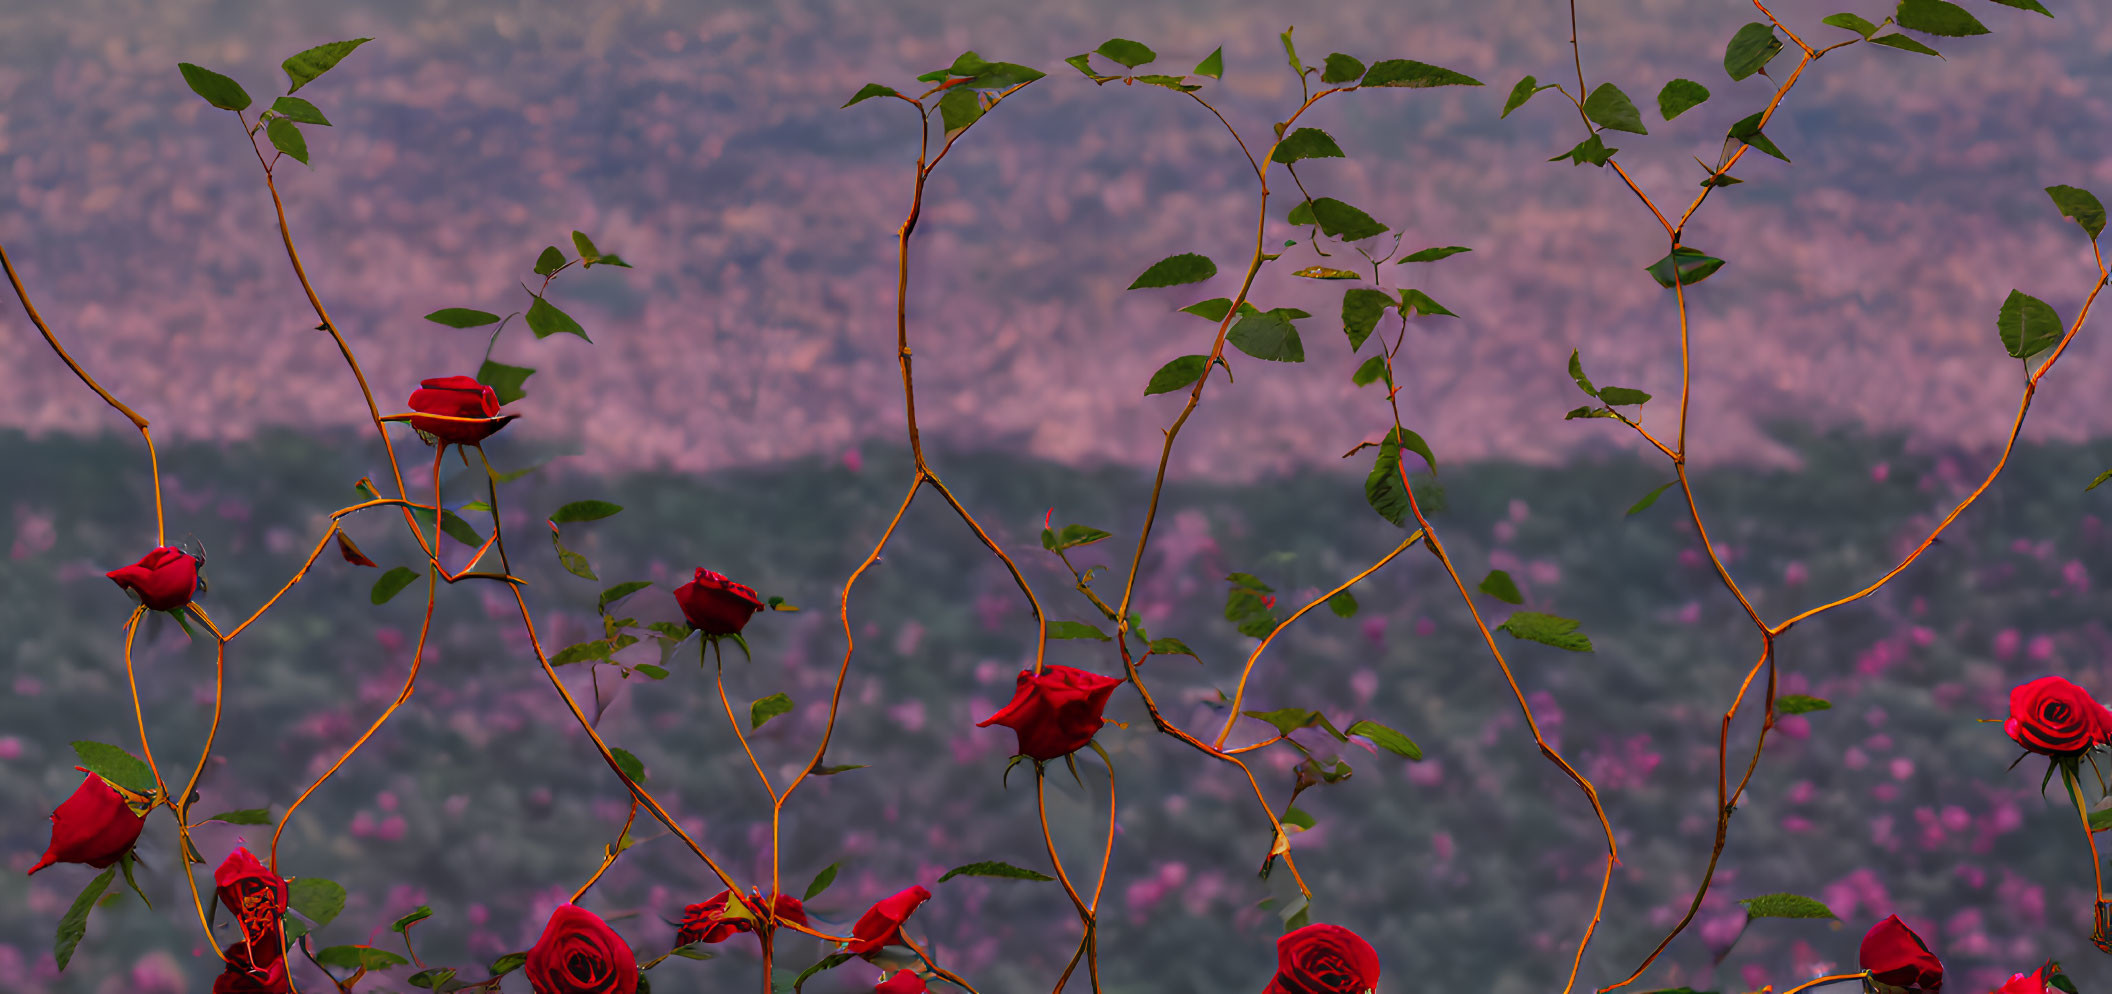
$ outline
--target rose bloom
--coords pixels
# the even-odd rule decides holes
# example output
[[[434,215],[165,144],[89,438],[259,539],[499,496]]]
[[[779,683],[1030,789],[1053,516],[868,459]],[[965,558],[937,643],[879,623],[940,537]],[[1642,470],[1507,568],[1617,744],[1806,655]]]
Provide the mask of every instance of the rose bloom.
[[[873,988],[875,994],[928,994],[929,989],[924,979],[908,968],[898,971]]]
[[[524,968],[535,994],[636,994],[640,973],[635,954],[623,939],[596,914],[568,903],[555,909],[538,941],[529,952]]]
[[[212,994],[286,994],[292,989],[282,951],[274,937],[273,941],[254,941],[238,940],[225,949],[226,964],[223,973],[215,979]]]
[[[2080,687],[2059,676],[2046,676],[2016,686],[2010,694],[2010,713],[2004,724],[2006,734],[2028,750],[2055,757],[2076,755],[2112,740],[2112,713]]]
[[[173,611],[189,603],[195,592],[197,584],[197,561],[176,547],[155,547],[135,564],[107,572],[106,576],[150,610]]]
[[[685,618],[691,626],[706,635],[719,636],[739,633],[755,613],[762,609],[763,603],[752,588],[730,580],[726,576],[701,568],[695,569],[694,580],[674,590],[674,596]]]
[[[412,417],[409,421],[412,427],[446,443],[474,446],[500,429],[509,419],[499,419],[500,404],[493,389],[468,376],[456,375],[421,381],[421,388],[413,392],[407,405],[416,412],[454,417],[494,419],[481,423]]]
[[[1105,723],[1102,712],[1112,693],[1123,680],[1060,665],[1049,665],[1038,675],[1027,669],[1017,675],[1015,695],[1008,705],[977,726],[999,724],[1016,730],[1019,754],[1043,761],[1063,756],[1086,746]]]
[[[50,816],[52,824],[51,840],[43,856],[27,873],[31,875],[56,862],[83,863],[98,869],[109,867],[134,845],[143,828],[144,818],[131,810],[121,795],[98,776],[90,773],[68,799],[60,803]]]
[[[2048,983],[2048,979],[2052,972],[2053,965],[2050,961],[2039,969],[2029,973],[2015,973],[1993,994],[2058,994],[2057,990]]]
[[[218,900],[235,915],[245,937],[257,945],[282,945],[281,918],[288,908],[288,889],[286,881],[267,868],[244,847],[238,845],[215,871],[214,878]]]
[[[1314,923],[1286,934],[1278,939],[1278,972],[1264,994],[1357,994],[1374,989],[1380,976],[1380,964],[1374,948],[1353,932],[1335,925]]]
[[[726,918],[725,914],[728,904],[729,892],[722,892],[703,902],[687,905],[676,939],[677,946],[700,942],[709,944],[721,942],[738,932],[754,932],[756,927],[752,918]],[[809,924],[801,901],[787,894],[780,894],[775,902],[775,917],[802,925]],[[745,902],[752,915],[763,901],[759,893]]]
[[[860,956],[870,955],[885,945],[902,944],[901,926],[916,908],[932,896],[922,885],[916,885],[880,901],[860,917],[854,925],[852,942],[847,945],[846,951]]]
[[[1894,915],[1874,925],[1861,941],[1858,964],[1869,973],[1873,988],[1885,994],[1899,994],[1903,992],[1922,992],[1932,994],[1941,990],[1944,972],[1942,964],[1918,935]]]

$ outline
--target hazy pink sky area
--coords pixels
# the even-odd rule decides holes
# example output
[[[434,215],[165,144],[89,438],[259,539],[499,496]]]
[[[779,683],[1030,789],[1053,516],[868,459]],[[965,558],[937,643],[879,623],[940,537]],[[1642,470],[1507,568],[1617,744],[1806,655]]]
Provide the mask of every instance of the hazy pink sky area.
[[[914,254],[910,323],[926,435],[1074,461],[1149,464],[1183,396],[1143,397],[1145,380],[1172,356],[1207,350],[1214,325],[1174,309],[1232,291],[1252,240],[1255,182],[1218,122],[1186,98],[1153,87],[1094,87],[1060,61],[1115,35],[1152,44],[1173,73],[1224,45],[1225,80],[1208,86],[1251,143],[1298,100],[1275,34],[1291,22],[1309,63],[1331,52],[1432,62],[1482,78],[1485,88],[1379,90],[1329,98],[1300,121],[1331,132],[1351,156],[1300,168],[1310,190],[1357,204],[1405,235],[1403,250],[1459,243],[1475,251],[1435,264],[1385,268],[1389,285],[1420,287],[1463,317],[1419,319],[1409,332],[1404,413],[1444,459],[1504,456],[1544,462],[1637,442],[1611,422],[1561,423],[1580,398],[1564,372],[1573,345],[1595,380],[1654,392],[1644,423],[1671,432],[1680,366],[1673,298],[1641,271],[1665,251],[1662,231],[1610,170],[1543,161],[1585,137],[1577,113],[1551,91],[1499,123],[1502,99],[1522,74],[1573,84],[1565,4],[1500,0],[1330,3],[754,3],[353,2],[260,8],[186,0],[0,4],[0,234],[42,311],[77,357],[170,438],[240,438],[265,427],[357,424],[360,396],[292,278],[259,169],[234,121],[187,91],[174,64],[191,61],[235,76],[263,106],[285,87],[278,61],[311,44],[364,35],[376,39],[303,91],[336,125],[307,128],[315,168],[282,161],[279,182],[304,263],[391,412],[422,377],[475,371],[485,338],[420,320],[441,306],[520,311],[536,253],[578,227],[637,268],[568,271],[550,291],[597,343],[508,329],[496,357],[539,369],[512,432],[580,444],[579,468],[719,469],[901,439],[900,383],[893,358],[894,232],[907,206],[915,121],[897,101],[836,108],[867,80],[900,85],[967,49],[1049,71],[966,137],[934,178]],[[1966,0],[1994,35],[1937,41],[1948,62],[1868,45],[1837,51],[1809,67],[1767,131],[1795,165],[1751,153],[1690,225],[1686,242],[1729,261],[1692,295],[1697,461],[1778,457],[1758,426],[1785,416],[1989,445],[2007,433],[2022,375],[1999,345],[1993,319],[2012,287],[2041,297],[2072,321],[2095,274],[2085,240],[2040,190],[2055,183],[2112,191],[2112,8],[2049,0],[2059,19]],[[1744,1],[1585,0],[1579,10],[1587,81],[1615,81],[1644,107],[1647,136],[1608,133],[1631,177],[1670,210],[1683,210],[1729,123],[1766,104],[1769,79],[1730,80],[1720,64],[1727,39],[1756,12]],[[1238,384],[1215,383],[1173,456],[1177,474],[1233,478],[1336,458],[1388,422],[1377,390],[1355,391],[1337,316],[1343,285],[1290,278],[1315,259],[1303,245],[1265,269],[1252,294],[1264,307],[1303,306],[1306,365],[1274,365],[1230,353]],[[107,432],[124,424],[69,377],[9,300],[0,309],[0,428]],[[2086,329],[2037,398],[2027,439],[2089,437],[2112,430],[2102,326]],[[1191,250],[1218,260],[1217,280],[1174,290],[1123,290],[1153,260]],[[1772,9],[1815,44],[1848,37],[1818,18],[1844,8],[1881,20],[1886,3],[1783,0]],[[1653,97],[1675,75],[1703,82],[1715,98],[1668,125]],[[1271,251],[1293,235],[1281,176],[1268,213]]]

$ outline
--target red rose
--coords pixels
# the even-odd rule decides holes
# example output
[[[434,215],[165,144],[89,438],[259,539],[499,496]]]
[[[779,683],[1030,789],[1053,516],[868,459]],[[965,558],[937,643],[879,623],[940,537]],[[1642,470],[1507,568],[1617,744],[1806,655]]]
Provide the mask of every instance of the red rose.
[[[738,932],[754,932],[756,926],[752,918],[741,917],[727,918],[725,914],[728,904],[729,892],[723,891],[704,902],[688,905],[676,939],[677,946],[700,942],[718,944]],[[774,903],[777,919],[791,921],[801,925],[809,924],[801,900],[781,893]],[[760,894],[744,902],[752,915],[762,902]]]
[[[2048,979],[2053,969],[2053,964],[2049,962],[2031,973],[2015,973],[1993,994],[2057,994],[2057,990],[2048,983]]]
[[[212,988],[213,994],[287,994],[291,989],[283,953],[276,941],[252,942],[240,939],[225,949],[225,971],[216,979]]]
[[[136,600],[151,610],[173,611],[190,602],[196,590],[198,564],[191,556],[176,548],[163,546],[154,548],[134,565],[107,572],[107,576]]]
[[[61,862],[82,863],[99,869],[109,867],[134,845],[142,830],[145,819],[131,810],[121,795],[98,776],[90,774],[68,799],[60,803],[50,816],[53,825],[50,843],[40,861],[27,872],[33,874],[50,865]]]
[[[456,417],[494,419],[482,423],[440,420],[427,418],[410,418],[410,425],[446,443],[468,445],[477,444],[497,431],[510,419],[499,419],[500,404],[493,389],[468,376],[457,375],[421,381],[421,387],[410,396],[408,406],[416,412]]]
[[[762,609],[763,603],[752,588],[700,567],[695,570],[694,580],[674,590],[674,596],[688,623],[705,635],[720,636],[739,633],[754,614]]]
[[[1101,714],[1115,687],[1125,681],[1059,665],[1048,665],[1039,676],[1023,669],[1017,677],[1015,694],[1008,706],[978,724],[979,728],[998,723],[1016,730],[1019,753],[1041,761],[1061,757],[1087,745],[1105,722]]]
[[[640,974],[635,955],[627,943],[596,914],[568,903],[554,910],[542,934],[528,955],[524,968],[535,994],[635,994]]]
[[[1860,946],[1859,964],[1870,974],[1872,980],[1884,985],[1888,994],[1899,991],[1937,992],[1942,988],[1943,966],[1918,935],[1894,915],[1874,925],[1866,934]]]
[[[239,845],[215,871],[214,878],[218,898],[236,917],[245,937],[256,945],[283,944],[280,925],[288,906],[288,888],[285,880],[268,869],[245,848]]]
[[[2059,676],[2046,676],[2014,687],[2010,696],[2010,713],[2003,727],[2010,737],[2028,750],[2051,756],[2075,755],[2112,740],[2112,713],[2080,687]]]
[[[1279,962],[1277,973],[1265,994],[1357,994],[1374,989],[1380,974],[1380,964],[1374,948],[1352,931],[1334,925],[1317,923],[1308,925],[1280,937],[1277,942]]]
[[[910,969],[904,969],[896,972],[886,980],[874,987],[874,994],[928,994],[928,988],[925,980]]]
[[[877,903],[860,917],[854,925],[852,941],[845,950],[858,955],[868,955],[887,945],[903,944],[900,927],[916,908],[932,896],[921,884],[904,890]]]

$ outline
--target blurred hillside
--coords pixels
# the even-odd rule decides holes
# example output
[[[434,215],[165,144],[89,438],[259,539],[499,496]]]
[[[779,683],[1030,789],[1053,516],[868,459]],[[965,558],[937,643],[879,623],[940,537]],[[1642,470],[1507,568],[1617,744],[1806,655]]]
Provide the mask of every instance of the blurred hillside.
[[[1896,911],[1928,937],[1965,992],[2053,956],[2088,990],[2112,978],[2087,946],[2088,880],[2072,814],[2037,795],[2038,772],[1990,725],[2012,683],[2053,671],[2105,693],[2112,541],[2087,482],[2112,456],[2103,445],[2023,447],[1987,499],[1886,593],[1800,626],[1781,641],[1783,690],[1832,699],[1832,710],[1784,719],[1742,808],[1710,903],[1644,987],[1780,988],[1851,962],[1863,927]],[[1427,752],[1420,764],[1347,748],[1354,777],[1298,799],[1318,824],[1293,840],[1321,919],[1355,928],[1379,948],[1389,989],[1549,990],[1560,983],[1598,883],[1597,831],[1577,793],[1539,757],[1460,603],[1431,559],[1412,551],[1356,588],[1357,616],[1308,615],[1263,656],[1250,701],[1392,724]],[[1625,858],[1581,982],[1602,985],[1625,974],[1683,908],[1708,850],[1718,717],[1758,642],[1705,570],[1673,497],[1630,519],[1621,512],[1665,477],[1661,467],[1612,457],[1550,467],[1443,460],[1445,511],[1435,518],[1470,583],[1495,566],[1515,576],[1531,608],[1579,618],[1597,650],[1585,656],[1499,637],[1550,734],[1603,791]],[[801,788],[787,819],[786,887],[841,859],[843,874],[813,910],[840,927],[876,898],[918,881],[937,893],[913,923],[947,962],[989,992],[1040,989],[1061,967],[1076,924],[1054,884],[936,876],[982,858],[1047,870],[1027,789],[1000,787],[1011,733],[972,725],[999,707],[1033,648],[1031,616],[1000,568],[933,494],[924,494],[850,600],[857,647],[832,762],[872,764]],[[394,943],[386,923],[421,903],[437,913],[416,931],[423,960],[465,970],[530,944],[551,907],[588,877],[623,820],[624,798],[533,663],[509,603],[491,585],[444,587],[419,691],[370,745],[295,816],[280,853],[288,873],[340,880],[352,899],[321,941]],[[70,739],[136,745],[119,656],[125,601],[100,572],[137,557],[152,529],[136,440],[37,441],[0,436],[0,464],[17,468],[0,507],[0,625],[15,636],[0,668],[0,857],[0,986],[14,991],[166,994],[201,989],[212,965],[188,913],[165,815],[142,842],[151,913],[128,894],[96,912],[72,968],[54,975],[50,933],[89,871],[68,865],[23,878],[47,838],[44,814],[76,784]],[[698,475],[581,473],[564,459],[515,483],[501,498],[546,647],[591,637],[596,592],[628,578],[656,581],[624,606],[643,621],[677,618],[668,590],[701,563],[803,607],[750,625],[756,660],[726,665],[734,706],[783,690],[800,705],[755,736],[772,773],[806,761],[844,645],[834,607],[843,579],[879,535],[909,473],[903,451],[870,446],[859,457]],[[1110,992],[1248,990],[1268,976],[1286,875],[1255,879],[1268,831],[1229,771],[1152,732],[1132,692],[1118,692],[1101,740],[1116,760],[1123,802],[1107,899],[1104,977]],[[1183,638],[1202,658],[1153,657],[1144,670],[1176,721],[1214,729],[1211,688],[1228,688],[1252,643],[1221,617],[1228,571],[1253,572],[1294,603],[1365,567],[1401,536],[1364,506],[1358,477],[1332,470],[1272,476],[1250,485],[1171,483],[1138,593],[1150,632]],[[285,805],[387,705],[405,676],[421,607],[415,589],[378,608],[365,595],[376,574],[330,555],[229,653],[228,709],[200,810]],[[1891,565],[1992,463],[1986,451],[1907,449],[1900,440],[1785,432],[1802,470],[1707,469],[1696,484],[1729,563],[1771,620],[1853,589]],[[235,445],[172,444],[164,454],[172,538],[193,533],[207,548],[215,616],[244,615],[291,573],[358,476],[384,471],[370,438],[267,433]],[[680,660],[650,689],[600,674],[604,735],[644,759],[651,789],[739,876],[757,875],[768,812],[704,674]],[[938,448],[933,464],[1024,568],[1052,619],[1093,620],[1036,538],[1044,511],[1115,533],[1074,561],[1107,564],[1099,589],[1118,591],[1150,483],[1145,474]],[[648,957],[665,950],[682,907],[718,889],[688,855],[644,821],[641,837],[587,897]],[[212,653],[166,625],[137,654],[150,731],[164,770],[188,771],[211,701]],[[1091,865],[1106,811],[1094,760],[1083,790],[1053,770],[1057,835],[1073,868]],[[584,497],[623,503],[615,518],[566,528],[602,582],[565,575],[539,540],[540,516]],[[1822,898],[1846,921],[1760,921],[1711,969],[1744,916],[1735,899],[1784,889]],[[671,961],[655,971],[656,990],[747,985],[754,947],[736,940],[713,962]],[[384,567],[414,561],[398,525],[370,515],[349,527]],[[1110,646],[1052,642],[1051,661],[1117,672]],[[199,832],[208,859],[270,830],[212,825]],[[531,465],[540,444],[502,435],[491,446],[501,469]],[[1292,759],[1279,747],[1256,765],[1280,805]],[[808,990],[863,990],[871,971],[849,966]],[[591,702],[588,672],[569,666],[566,685]],[[801,967],[820,952],[791,941],[785,961]],[[360,989],[402,989],[400,972]],[[621,658],[654,662],[650,642]]]

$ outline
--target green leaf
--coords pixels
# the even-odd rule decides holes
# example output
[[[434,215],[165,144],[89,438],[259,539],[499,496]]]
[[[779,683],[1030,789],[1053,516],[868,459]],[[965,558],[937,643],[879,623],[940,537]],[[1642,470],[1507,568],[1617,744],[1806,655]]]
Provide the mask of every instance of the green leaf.
[[[2065,185],[2058,185],[2045,188],[2062,216],[2074,219],[2089,235],[2093,241],[2097,240],[2106,226],[2107,216],[2106,209],[2098,199],[2089,191]]]
[[[562,542],[558,533],[553,529],[552,536],[553,545],[562,565],[568,572],[585,579],[598,580],[598,576],[594,573],[588,560],[582,555],[567,548]]]
[[[439,991],[449,991],[457,988],[446,986],[451,982],[457,971],[452,968],[436,968],[423,970],[410,976],[407,981],[414,986]]]
[[[610,605],[652,585],[652,581],[628,581],[608,588],[601,593],[597,602],[597,611],[604,613]]]
[[[1787,893],[1776,893],[1758,896],[1738,901],[1748,909],[1749,918],[1770,917],[1793,918],[1834,918],[1838,917],[1823,903],[1808,897]]]
[[[83,740],[70,743],[83,767],[134,793],[149,795],[155,793],[156,785],[152,770],[148,765],[122,748],[101,742]]]
[[[532,368],[504,364],[486,359],[479,368],[476,378],[479,382],[492,387],[501,406],[512,403],[525,396],[524,385],[526,380],[537,371]]]
[[[1639,111],[1629,97],[1614,84],[1604,83],[1592,91],[1585,101],[1584,107],[1587,117],[1604,128],[1640,134],[1647,134]]]
[[[2027,359],[2059,341],[2064,333],[2062,321],[2052,307],[2035,297],[2012,290],[1998,313],[1997,325],[2001,340],[2008,354],[2016,358]]]
[[[288,905],[319,928],[330,922],[342,912],[346,899],[346,889],[332,880],[315,877],[301,877],[288,882]]]
[[[1727,46],[1723,62],[1724,67],[1733,80],[1742,80],[1758,72],[1784,48],[1783,40],[1775,36],[1773,26],[1766,22],[1752,22],[1741,27]]]
[[[2085,488],[2085,492],[2094,489],[2108,480],[2112,480],[2112,470],[2108,470],[2099,475]]]
[[[266,133],[272,145],[280,151],[305,165],[309,165],[309,156],[305,140],[298,127],[291,120],[281,117],[273,117],[266,126]]]
[[[961,86],[948,91],[939,101],[938,106],[946,135],[950,137],[973,124],[984,112],[978,93],[969,87]]]
[[[1006,62],[985,62],[971,81],[961,86],[993,90],[1004,89],[1023,83],[1043,78],[1046,74],[1032,67]]]
[[[1366,476],[1365,493],[1369,506],[1395,526],[1402,526],[1411,509],[1410,497],[1402,484],[1398,443],[1390,432],[1382,442],[1372,470]]]
[[[1889,34],[1868,39],[1871,43],[1925,55],[1941,57],[1938,51],[1907,36],[1895,32]]]
[[[392,932],[405,933],[411,925],[431,917],[433,913],[431,907],[422,905],[394,921],[390,927]]]
[[[2055,16],[2038,0],[1992,0],[1996,3],[2018,9],[2037,12],[2049,18]]]
[[[844,104],[839,109],[846,108],[868,99],[887,96],[902,96],[899,92],[891,87],[876,83],[868,83],[861,88]]]
[[[1866,19],[1852,13],[1837,13],[1823,18],[1821,23],[1857,32],[1867,39],[1878,30],[1878,25],[1872,23]]]
[[[290,83],[288,94],[296,91],[336,65],[348,54],[372,38],[363,38],[333,42],[311,48],[286,59],[282,64],[282,69],[287,73]]]
[[[1588,163],[1601,167],[1614,155],[1618,153],[1618,148],[1605,146],[1599,133],[1592,136],[1567,151],[1550,158],[1549,163],[1569,159],[1574,164]]]
[[[1315,819],[1308,813],[1293,806],[1287,806],[1285,812],[1279,821],[1286,825],[1295,826],[1301,830],[1314,828],[1317,823]]]
[[[648,677],[655,680],[663,680],[669,675],[669,671],[653,664],[636,664],[630,668],[644,674]]]
[[[1585,373],[1582,368],[1578,350],[1574,347],[1569,362],[1569,374],[1584,393],[1595,398],[1599,397],[1599,392]]]
[[[1899,0],[1893,20],[1901,27],[1932,35],[1948,37],[1964,37],[1991,33],[1986,27],[1963,8],[1946,0]]]
[[[555,334],[563,333],[576,335],[584,340],[591,341],[580,325],[565,312],[548,303],[544,297],[537,294],[526,315],[526,322],[539,340]]]
[[[1053,550],[1064,550],[1097,542],[1111,537],[1110,532],[1075,523],[1064,526],[1061,532],[1053,534],[1053,544],[1047,546]]]
[[[787,694],[780,692],[758,700],[751,705],[751,729],[759,728],[776,716],[789,713],[794,709],[794,702]]]
[[[364,969],[374,971],[400,965],[407,965],[409,961],[392,952],[364,945],[341,945],[324,948],[314,954],[316,961],[322,965],[351,970]],[[525,954],[519,954],[525,963]]]
[[[938,882],[942,883],[956,876],[994,877],[1036,881],[1051,881],[1057,878],[999,861],[982,861],[956,867],[948,871],[940,877]]]
[[[1345,291],[1341,310],[1343,326],[1353,352],[1358,351],[1372,333],[1386,310],[1398,306],[1398,302],[1386,292],[1375,289],[1358,287]]]
[[[848,953],[835,953],[826,957],[802,971],[794,980],[789,989],[793,991],[799,991],[803,986],[804,982],[817,973],[836,967],[858,957]]]
[[[1641,405],[1651,399],[1651,395],[1642,391],[1624,387],[1611,386],[1600,389],[1600,399],[1609,406]]]
[[[1665,491],[1676,484],[1678,480],[1673,480],[1660,485],[1645,495],[1628,508],[1624,515],[1631,516],[1647,509],[1654,504]]]
[[[67,966],[76,947],[85,934],[88,915],[116,875],[118,869],[113,866],[105,870],[91,881],[73,902],[58,924],[53,949],[54,957],[61,972]]]
[[[597,639],[566,647],[550,657],[549,662],[553,667],[567,665],[583,661],[608,659],[614,648],[605,640]]]
[[[554,246],[547,246],[539,255],[533,268],[534,274],[547,276],[555,272],[566,264],[566,260],[561,250]]]
[[[1185,253],[1168,257],[1151,265],[1130,284],[1128,289],[1164,287],[1204,281],[1214,277],[1218,271],[1214,262],[1207,257],[1196,253]]]
[[[1322,130],[1308,127],[1298,129],[1280,139],[1271,155],[1271,161],[1286,164],[1305,159],[1324,157],[1344,157],[1344,153],[1334,139]]]
[[[219,821],[227,824],[240,825],[266,825],[271,824],[268,807],[264,808],[232,810],[213,815],[206,821]]]
[[[1303,362],[1305,358],[1300,337],[1292,321],[1278,309],[1245,316],[1231,328],[1226,340],[1246,354],[1258,359],[1280,362]]]
[[[1516,612],[1497,627],[1520,639],[1529,640],[1572,651],[1591,652],[1593,648],[1589,638],[1576,630],[1580,624],[1575,620],[1534,612]]]
[[[1682,247],[1645,268],[1647,272],[1665,288],[1675,288],[1674,266],[1677,266],[1677,284],[1692,285],[1702,281],[1725,265],[1724,260],[1709,256],[1697,250]]]
[[[1176,654],[1188,655],[1199,660],[1198,655],[1180,639],[1169,637],[1163,637],[1150,640],[1147,644],[1147,650],[1152,653],[1161,655]]]
[[[397,566],[387,571],[375,582],[370,592],[370,602],[375,605],[385,604],[421,575],[406,567]]]
[[[1746,143],[1758,150],[1786,162],[1791,161],[1779,148],[1762,134],[1759,128],[1762,112],[1756,112],[1732,125],[1728,136],[1731,140]]]
[[[1454,255],[1472,251],[1472,249],[1464,246],[1444,246],[1422,249],[1398,260],[1397,264],[1428,262],[1437,261]]]
[[[1295,73],[1299,74],[1302,79],[1306,70],[1295,50],[1292,37],[1293,29],[1288,28],[1278,36],[1287,54],[1288,63]]]
[[[231,78],[189,63],[179,63],[179,70],[189,87],[211,105],[218,108],[238,112],[250,106],[252,101],[249,95]]]
[[[1410,311],[1426,316],[1458,316],[1418,289],[1407,289],[1402,292],[1400,307],[1405,311]]]
[[[1201,89],[1200,85],[1185,83],[1182,77],[1159,74],[1141,75],[1134,77],[1135,81],[1158,86],[1183,92],[1193,92]]]
[[[451,307],[440,309],[426,315],[424,319],[455,328],[464,329],[497,323],[501,319],[498,315],[475,309]]]
[[[1340,200],[1322,197],[1311,201],[1307,212],[1312,220],[1305,223],[1317,223],[1324,233],[1351,242],[1370,238],[1389,230],[1386,225],[1376,222],[1369,214]],[[1291,223],[1300,223],[1294,219]]]
[[[1708,100],[1711,94],[1705,86],[1694,81],[1677,77],[1662,88],[1657,99],[1662,117],[1669,122],[1687,110]]]
[[[1357,613],[1359,606],[1357,600],[1349,590],[1343,590],[1330,596],[1326,602],[1330,610],[1338,617],[1347,618],[1353,617]]]
[[[1353,83],[1365,74],[1366,67],[1360,60],[1342,53],[1331,53],[1326,57],[1321,82],[1330,84]]]
[[[1393,386],[1387,369],[1387,361],[1385,356],[1373,356],[1368,359],[1353,372],[1352,379],[1353,384],[1360,387],[1385,378],[1389,387]]]
[[[1542,90],[1554,88],[1556,84],[1538,85],[1534,76],[1527,75],[1514,85],[1499,116],[1500,120],[1507,117],[1509,113],[1526,103],[1532,97]]]
[[[1222,49],[1221,46],[1198,64],[1193,71],[1193,74],[1221,80],[1223,70]]]
[[[1780,696],[1776,700],[1776,709],[1779,714],[1791,715],[1831,709],[1832,705],[1830,701],[1808,695],[1792,694]]]
[[[1406,758],[1419,761],[1424,758],[1422,750],[1411,740],[1401,733],[1386,726],[1367,720],[1360,720],[1350,725],[1345,734],[1352,736],[1363,736],[1379,747]]]
[[[1452,85],[1485,85],[1472,77],[1444,68],[1416,61],[1395,59],[1375,63],[1364,76],[1361,85],[1365,87],[1409,87],[1422,88]]]
[[[597,520],[609,517],[622,511],[622,506],[599,500],[583,500],[568,503],[562,506],[548,518],[551,522],[560,524],[565,523]]]
[[[1240,572],[1235,572],[1227,575],[1226,580],[1242,588],[1263,593],[1274,593],[1274,588],[1267,585],[1251,574]]]
[[[816,874],[806,889],[802,901],[810,902],[829,888],[836,878],[840,867],[840,863],[832,863]]]
[[[1253,710],[1242,712],[1246,716],[1262,720],[1274,726],[1285,735],[1306,727],[1319,727],[1338,741],[1347,741],[1347,736],[1339,730],[1321,713],[1307,709],[1289,708],[1266,712]]]
[[[1220,297],[1198,302],[1180,309],[1180,312],[1193,314],[1211,321],[1221,322],[1231,309],[1230,299]]]
[[[1116,37],[1105,42],[1097,48],[1095,52],[1128,68],[1133,68],[1156,60],[1156,53],[1149,47],[1141,43]]]
[[[276,113],[296,122],[330,127],[331,122],[311,103],[304,99],[290,96],[282,96],[275,99],[270,109]]]
[[[1110,641],[1112,637],[1100,631],[1097,627],[1087,623],[1072,621],[1050,621],[1047,626],[1049,639],[1092,639],[1100,641]]]
[[[1519,605],[1523,604],[1523,597],[1511,576],[1505,570],[1491,570],[1477,588],[1484,593],[1510,604]]]
[[[1322,280],[1361,280],[1362,276],[1357,272],[1323,266],[1311,266],[1290,273],[1293,277]]]
[[[634,755],[625,749],[611,746],[609,750],[621,772],[632,781],[643,785],[646,779],[644,764]]]
[[[1090,53],[1082,53],[1062,60],[1099,85],[1118,77],[1099,74],[1092,69],[1090,63]]]

